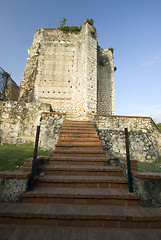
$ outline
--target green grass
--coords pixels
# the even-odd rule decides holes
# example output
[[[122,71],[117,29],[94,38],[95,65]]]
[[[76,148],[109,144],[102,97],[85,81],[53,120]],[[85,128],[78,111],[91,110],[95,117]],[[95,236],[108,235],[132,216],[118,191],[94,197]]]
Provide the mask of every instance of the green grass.
[[[141,172],[154,172],[161,173],[161,159],[160,161],[156,161],[152,163],[140,162],[138,161],[137,163],[138,167],[138,171]]]
[[[7,171],[22,170],[25,157],[26,158],[33,157],[34,148],[34,144],[24,144],[20,145],[2,144],[4,145],[0,145],[0,171]],[[39,150],[38,153],[39,156],[51,156],[52,154],[52,149],[51,151],[47,151]]]
[[[34,144],[10,145],[12,144],[2,144],[4,145],[0,145],[0,171],[7,171],[22,170],[25,157],[26,158],[33,157],[34,148]],[[138,162],[138,171],[141,172],[160,172],[161,174],[161,159],[160,161],[156,161],[152,163]],[[39,156],[51,156],[52,154],[52,150],[48,151],[39,150],[38,153]]]

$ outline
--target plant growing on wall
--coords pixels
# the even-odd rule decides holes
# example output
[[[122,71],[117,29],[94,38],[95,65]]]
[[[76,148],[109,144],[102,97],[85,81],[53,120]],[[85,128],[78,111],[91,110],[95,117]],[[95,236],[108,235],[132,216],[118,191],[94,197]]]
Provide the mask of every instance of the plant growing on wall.
[[[66,23],[67,19],[65,18],[62,19],[64,20],[61,20],[58,22],[60,26],[60,27],[64,27]]]
[[[65,26],[67,20],[66,18],[62,18],[64,19],[59,21],[59,25],[60,25],[58,29],[64,32],[65,33],[79,33],[81,30],[82,26],[78,27],[79,26]],[[93,30],[91,30],[92,37],[93,36],[95,36],[96,30],[96,29],[93,24],[94,22],[94,20],[92,19],[87,18],[85,22],[86,23],[90,24],[93,28]]]
[[[94,23],[94,20],[92,19],[87,18],[85,22],[85,23],[89,23],[92,27]]]

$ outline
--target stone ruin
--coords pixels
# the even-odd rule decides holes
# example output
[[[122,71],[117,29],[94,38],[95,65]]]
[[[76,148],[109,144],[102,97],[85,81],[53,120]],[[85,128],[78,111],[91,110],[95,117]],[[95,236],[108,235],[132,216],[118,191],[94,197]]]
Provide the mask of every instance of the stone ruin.
[[[21,84],[19,100],[23,100],[29,102],[37,100],[43,103],[47,103],[51,104],[53,111],[59,111],[66,114],[68,119],[87,120],[91,120],[95,114],[115,114],[114,81],[114,67],[112,49],[101,49],[97,43],[97,35],[94,26],[86,22],[82,26],[79,32],[64,32],[59,29],[51,28],[42,28],[36,31],[32,45],[29,49],[27,63],[22,82]]]
[[[28,51],[28,57],[26,66],[20,88],[20,94],[17,86],[5,72],[0,69],[1,82],[0,91],[1,96],[0,107],[0,143],[4,143],[19,144],[23,143],[34,142],[37,124],[41,126],[40,141],[40,147],[44,149],[54,149],[59,137],[60,129],[65,119],[78,120],[87,120],[94,121],[96,127],[104,149],[108,155],[112,155],[125,156],[124,128],[128,126],[129,132],[130,148],[131,156],[141,161],[151,161],[158,160],[161,155],[161,133],[157,128],[153,120],[149,117],[115,116],[115,109],[114,69],[113,54],[113,48],[101,49],[97,43],[97,34],[94,26],[86,21],[78,32],[73,32],[69,31],[65,32],[61,29],[49,28],[41,28],[37,30],[32,44]]]

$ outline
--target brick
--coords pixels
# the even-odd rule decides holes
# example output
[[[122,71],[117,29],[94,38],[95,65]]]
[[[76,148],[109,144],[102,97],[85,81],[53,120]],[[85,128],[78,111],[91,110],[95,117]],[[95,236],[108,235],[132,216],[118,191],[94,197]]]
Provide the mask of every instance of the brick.
[[[88,220],[88,227],[103,227],[103,221],[101,220]]]
[[[58,219],[57,221],[57,225],[60,226],[71,226],[71,222],[72,224],[71,220],[64,220]]]
[[[124,221],[120,221],[120,228],[134,228],[135,227],[135,223],[134,222]]]
[[[145,222],[143,219],[143,222],[135,222],[135,228],[144,228],[148,229],[150,224],[148,223],[150,222]]]
[[[105,220],[104,223],[104,227],[107,228],[118,228],[118,222],[117,221]]]
[[[57,222],[57,220],[55,219],[51,219],[47,218],[49,219],[42,219],[42,225],[47,225],[56,226]]]
[[[154,221],[156,222],[151,222],[150,224],[150,228],[156,228],[161,229],[161,221],[157,222],[159,221]]]
[[[73,227],[86,227],[87,225],[87,220],[81,220],[77,219],[79,220],[72,220],[72,223],[71,223]]]
[[[26,223],[30,225],[30,224],[33,225],[40,225],[41,221],[41,219],[40,218],[36,219],[38,218],[33,218],[31,219],[27,219],[27,222]]]

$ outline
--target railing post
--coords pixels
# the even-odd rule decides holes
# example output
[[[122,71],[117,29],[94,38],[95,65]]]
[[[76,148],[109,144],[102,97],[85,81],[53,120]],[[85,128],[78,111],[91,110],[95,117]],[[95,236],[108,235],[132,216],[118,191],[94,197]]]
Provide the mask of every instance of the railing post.
[[[34,181],[36,168],[36,163],[38,148],[39,137],[40,131],[40,126],[37,126],[36,137],[34,151],[32,166],[32,169],[31,174],[29,179],[28,188],[29,190],[33,190]]]
[[[129,129],[125,128],[125,135],[126,151],[127,167],[128,176],[128,180],[129,192],[132,193],[133,191],[133,183],[131,169],[130,157],[129,146],[128,130]]]

